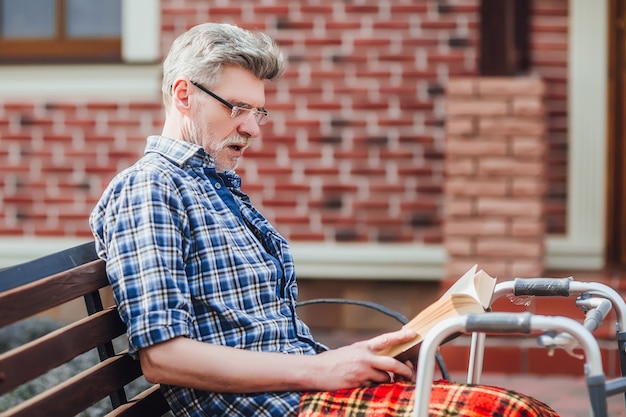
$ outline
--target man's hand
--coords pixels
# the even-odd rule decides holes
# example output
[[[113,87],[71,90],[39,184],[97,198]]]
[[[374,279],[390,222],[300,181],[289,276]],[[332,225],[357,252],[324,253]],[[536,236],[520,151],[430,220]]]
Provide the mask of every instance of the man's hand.
[[[409,362],[404,363],[394,358],[378,355],[379,352],[391,346],[411,340],[416,336],[412,330],[399,330],[399,331],[383,334],[368,340],[355,343],[351,345],[328,351],[312,357],[311,360],[315,360],[314,373],[311,377],[317,390],[332,390],[365,386],[371,383],[379,383],[388,382],[399,379],[414,380],[414,369]]]

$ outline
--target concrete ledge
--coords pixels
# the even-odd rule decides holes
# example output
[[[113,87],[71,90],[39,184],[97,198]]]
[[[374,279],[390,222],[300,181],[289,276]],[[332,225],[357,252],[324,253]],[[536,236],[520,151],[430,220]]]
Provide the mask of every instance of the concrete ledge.
[[[442,279],[445,254],[441,246],[381,244],[340,244],[294,243],[291,246],[299,278],[347,279],[418,280],[438,281]],[[57,238],[17,237],[15,238],[0,238],[0,268],[17,264],[59,251],[88,241],[88,238]]]
[[[108,98],[142,100],[140,99],[160,100],[161,73],[159,65],[151,64],[138,65],[122,64],[101,65],[8,65],[0,66],[0,89],[3,99],[37,99],[60,99],[64,100],[79,99],[97,99]]]
[[[299,279],[349,279],[439,281],[443,279],[446,254],[442,245],[397,244],[376,244],[368,243],[360,244],[316,243],[294,242],[291,246]],[[0,239],[0,268],[24,262],[86,242],[89,238],[71,238],[5,237]],[[550,237],[546,241],[546,265],[548,269],[573,270],[597,270],[602,268],[604,264],[603,256],[594,245],[584,246],[564,238]]]
[[[314,278],[369,279],[392,280],[418,280],[439,281],[443,279],[445,255],[443,247],[438,245],[392,244],[372,244],[304,243],[294,242],[291,246],[297,270],[297,274],[299,279]]]
[[[585,243],[585,239],[574,239],[567,237],[549,237],[546,240],[546,269],[573,270],[598,270],[604,267],[604,247],[593,243]]]
[[[22,263],[72,247],[89,241],[89,238],[52,238],[30,237],[17,237],[9,238],[5,237],[0,239],[0,268],[2,268]]]

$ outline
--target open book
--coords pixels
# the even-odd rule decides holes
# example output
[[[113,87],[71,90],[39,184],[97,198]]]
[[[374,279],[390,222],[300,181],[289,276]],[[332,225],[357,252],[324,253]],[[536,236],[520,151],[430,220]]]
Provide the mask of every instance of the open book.
[[[421,342],[428,331],[438,323],[447,318],[470,313],[483,313],[490,305],[496,282],[496,279],[490,276],[482,270],[475,272],[478,266],[474,265],[436,301],[417,314],[413,319],[402,327],[415,330],[417,334],[414,340],[393,346],[378,353],[382,355],[395,357]]]

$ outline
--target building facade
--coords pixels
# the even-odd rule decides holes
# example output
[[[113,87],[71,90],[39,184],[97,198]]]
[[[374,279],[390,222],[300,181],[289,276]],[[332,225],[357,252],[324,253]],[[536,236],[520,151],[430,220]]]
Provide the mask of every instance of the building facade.
[[[367,1],[341,2],[300,1],[287,4],[269,0],[253,4],[245,1],[120,0],[120,58],[111,62],[7,62],[0,65],[0,264],[13,264],[91,239],[86,218],[109,179],[140,156],[147,135],[159,132],[162,121],[159,62],[174,38],[188,27],[207,21],[224,21],[267,32],[281,44],[289,63],[285,77],[267,86],[267,107],[273,111],[270,121],[240,167],[245,191],[292,244],[300,279],[347,281],[439,282],[471,262],[467,256],[451,270],[449,263],[467,251],[453,237],[461,229],[478,244],[502,233],[489,215],[451,227],[449,202],[456,193],[449,168],[449,151],[467,153],[467,149],[449,147],[468,116],[462,102],[452,109],[448,86],[482,78],[478,70],[481,0]],[[494,268],[501,279],[512,279],[518,271],[569,270],[598,270],[607,266],[607,224],[611,223],[609,185],[615,182],[607,171],[611,139],[610,101],[611,37],[607,32],[617,0],[543,0],[532,3],[529,28],[530,67],[527,73],[508,78],[515,83],[524,77],[542,83],[534,98],[515,104],[540,119],[544,130],[506,132],[510,138],[524,139],[537,132],[543,147],[535,157],[545,162],[545,167],[528,175],[538,181],[532,198],[541,205],[533,222],[535,244],[532,269]],[[468,108],[497,125],[503,111],[497,103],[481,103],[477,96]],[[508,232],[509,258],[522,248],[510,243],[520,236]],[[489,182],[477,194],[494,192]],[[495,149],[483,144],[487,157]],[[505,116],[515,121],[519,112]]]

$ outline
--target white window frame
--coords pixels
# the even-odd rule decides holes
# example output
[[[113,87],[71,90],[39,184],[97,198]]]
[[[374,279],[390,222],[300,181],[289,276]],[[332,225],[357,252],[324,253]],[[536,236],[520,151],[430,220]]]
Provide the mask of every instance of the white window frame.
[[[569,0],[569,36],[568,89],[568,132],[569,144],[568,169],[567,234],[562,236],[549,236],[546,241],[547,253],[547,268],[568,270],[575,269],[598,270],[605,265],[606,186],[607,182],[606,174],[608,130],[606,116],[607,112],[608,74],[608,0]]]

